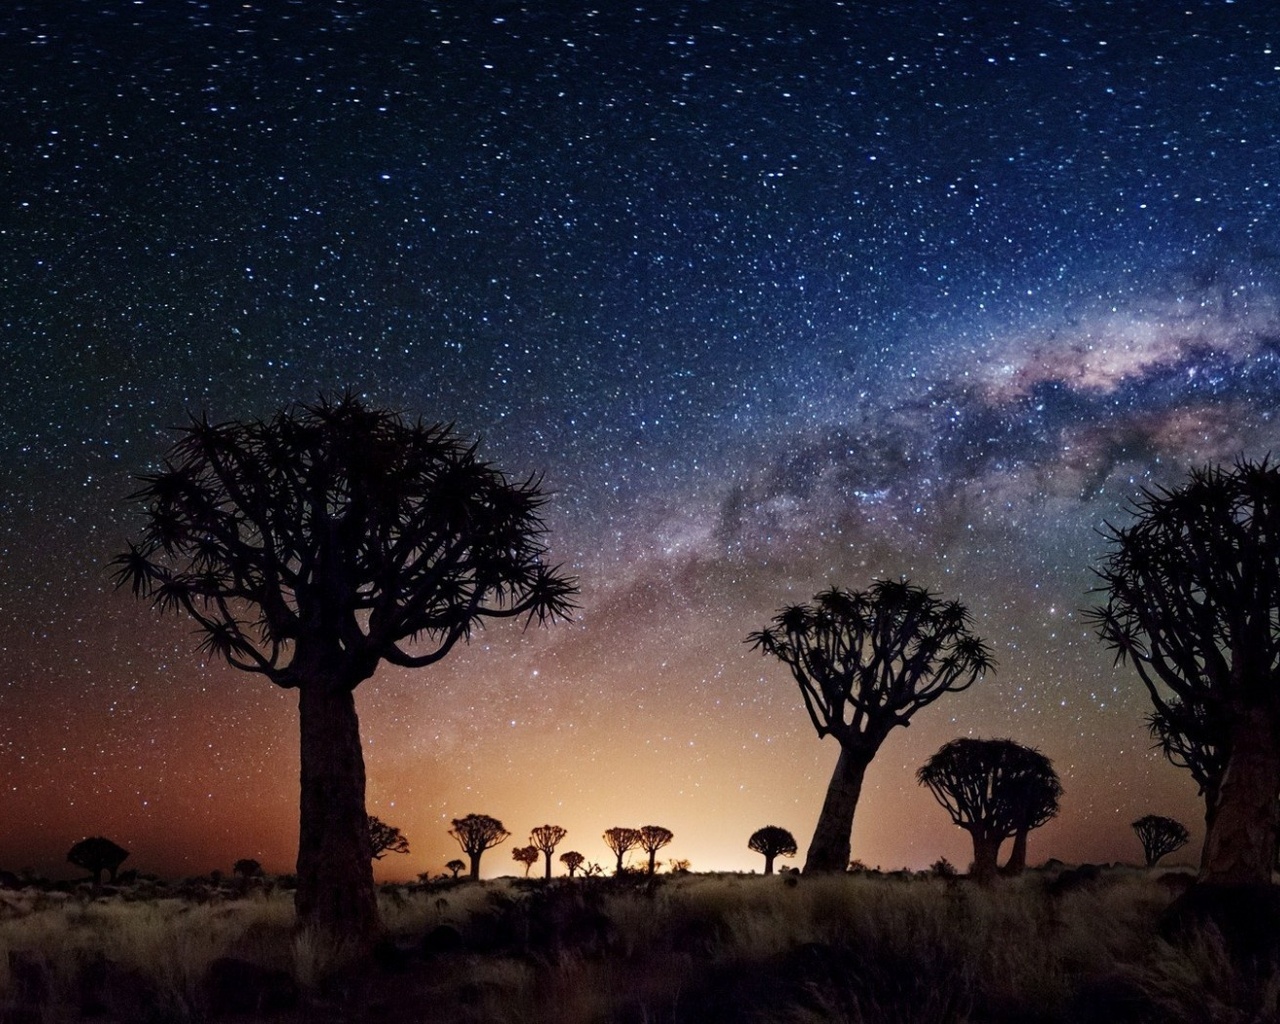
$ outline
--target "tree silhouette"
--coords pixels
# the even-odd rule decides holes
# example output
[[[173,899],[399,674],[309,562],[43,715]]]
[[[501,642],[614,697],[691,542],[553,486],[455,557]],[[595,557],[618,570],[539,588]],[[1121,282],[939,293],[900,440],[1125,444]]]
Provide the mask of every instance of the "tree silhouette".
[[[1146,720],[1155,744],[1172,764],[1189,771],[1205,804],[1204,820],[1207,834],[1214,821],[1222,777],[1227,765],[1229,738],[1222,706],[1214,702],[1185,703],[1175,697],[1170,699],[1165,707],[1153,711]],[[1206,844],[1201,850],[1201,868],[1208,848]]]
[[[797,845],[793,835],[787,830],[777,826],[769,825],[759,829],[750,836],[748,846],[750,850],[762,854],[765,858],[764,875],[773,875],[774,861],[777,856],[792,857],[797,853]]]
[[[106,837],[94,836],[83,839],[72,846],[67,855],[67,860],[74,865],[92,873],[95,885],[101,885],[103,871],[108,872],[110,881],[114,884],[120,866],[130,853]]]
[[[268,421],[213,423],[195,418],[169,452],[162,471],[141,478],[143,487],[131,497],[142,504],[147,521],[139,541],[114,560],[117,581],[165,612],[185,613],[196,622],[201,652],[300,693],[301,795],[296,911],[300,922],[367,938],[378,926],[365,803],[365,771],[353,691],[385,661],[408,669],[437,663],[488,618],[515,618],[543,622],[567,615],[576,583],[545,563],[539,480],[509,481],[445,426],[411,422],[348,397],[284,409]]]
[[[456,880],[458,875],[466,866],[464,862],[458,859],[454,859],[447,862],[445,866],[447,870],[451,872],[452,878]]]
[[[560,855],[559,859],[566,867],[570,878],[574,877],[575,872],[582,866],[585,861],[585,857],[580,853],[576,851],[569,851]]]
[[[603,833],[603,839],[608,847],[616,856],[616,864],[615,875],[621,875],[624,870],[624,858],[625,854],[639,845],[641,837],[638,829],[626,827],[612,827]]]
[[[545,824],[532,830],[530,841],[533,847],[545,855],[546,865],[546,872],[545,877],[549,880],[552,876],[552,855],[557,845],[562,841],[566,834],[566,830],[559,826]]]
[[[1225,762],[1214,793],[1198,778],[1209,805],[1199,880],[1212,883],[1269,884],[1276,857],[1277,795],[1280,791],[1280,597],[1280,470],[1268,462],[1241,459],[1229,470],[1213,466],[1194,470],[1180,488],[1147,490],[1129,508],[1134,520],[1126,527],[1104,526],[1110,549],[1097,573],[1106,602],[1090,610],[1090,619],[1119,662],[1131,662],[1148,691],[1156,711],[1153,727],[1175,763],[1190,750],[1212,748]]]
[[[481,855],[486,850],[498,845],[510,836],[510,832],[506,831],[501,821],[486,815],[469,814],[462,819],[452,819],[452,827],[448,834],[453,837],[470,859],[470,879],[479,880],[479,868]]]
[[[261,876],[263,872],[261,865],[256,859],[248,858],[236,860],[233,866],[233,874],[246,879]]]
[[[1057,796],[1061,791],[1049,760],[1039,752],[1006,739],[989,740],[958,738],[944,745],[917,772],[918,783],[927,786],[958,826],[970,833],[974,848],[971,878],[986,882],[996,875],[999,848],[1004,840],[1034,826],[1028,823],[1038,817],[1046,821],[1050,816],[1031,812],[1051,804],[1056,814]]]
[[[1025,869],[1028,837],[1030,831],[1040,827],[1058,815],[1062,789],[1060,781],[1049,759],[1032,748],[1019,747],[1024,763],[1021,776],[1010,782],[1009,799],[1013,808],[1014,832],[1012,850],[1003,870],[1007,875],[1018,875]]]
[[[410,853],[408,841],[399,828],[386,824],[374,815],[368,815],[368,822],[370,849],[371,857],[376,860],[382,859],[387,853],[395,853],[406,854]]]
[[[525,877],[527,877],[531,866],[539,859],[539,852],[536,846],[531,845],[524,847],[518,847],[513,849],[512,854],[513,859],[518,862],[523,864],[525,868]]]
[[[1143,848],[1146,867],[1154,867],[1162,857],[1184,846],[1189,840],[1189,833],[1185,826],[1175,819],[1157,815],[1145,815],[1131,824]]]
[[[656,852],[670,843],[675,835],[669,830],[663,827],[654,825],[645,825],[638,830],[640,836],[638,845],[648,854],[648,874],[652,876],[656,872],[655,860]]]
[[[787,665],[800,689],[806,710],[820,738],[831,734],[840,745],[840,753],[806,858],[805,872],[843,872],[849,861],[852,823],[867,768],[890,731],[946,692],[961,692],[995,666],[986,643],[969,632],[969,613],[957,602],[942,602],[925,589],[902,581],[879,580],[863,593],[833,588],[816,595],[812,603],[787,607],[775,616],[770,627],[748,635],[747,643]]]

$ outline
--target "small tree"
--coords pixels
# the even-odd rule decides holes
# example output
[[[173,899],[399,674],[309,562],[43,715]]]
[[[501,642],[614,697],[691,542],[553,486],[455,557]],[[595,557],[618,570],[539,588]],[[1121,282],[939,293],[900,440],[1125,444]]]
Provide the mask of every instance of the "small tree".
[[[115,559],[116,581],[163,612],[183,613],[196,623],[202,653],[298,693],[301,771],[296,907],[299,922],[369,942],[379,927],[365,806],[365,771],[354,692],[384,661],[401,668],[426,667],[440,660],[488,619],[554,620],[570,612],[576,583],[545,562],[543,498],[537,477],[510,482],[446,426],[411,422],[350,397],[284,409],[268,421],[216,423],[195,419],[133,498],[147,517],[140,539]]]
[[[560,826],[545,824],[533,829],[530,838],[531,844],[539,851],[545,855],[546,865],[546,872],[545,877],[549,880],[552,876],[552,856],[557,845],[562,841],[566,834],[566,830]]]
[[[452,827],[448,834],[453,837],[470,859],[470,878],[478,881],[480,860],[483,852],[502,843],[510,834],[504,827],[501,821],[486,815],[469,814],[462,819],[452,819]]]
[[[612,827],[603,833],[603,839],[608,847],[616,856],[616,864],[615,875],[621,875],[624,870],[624,858],[625,854],[639,845],[641,837],[638,829],[626,827]]]
[[[246,879],[262,876],[263,872],[261,865],[256,859],[246,858],[236,860],[233,866],[233,875]]]
[[[792,857],[797,853],[797,845],[793,835],[786,829],[771,825],[760,828],[751,835],[748,842],[748,849],[761,854],[765,857],[764,875],[773,875],[774,861],[777,856]]]
[[[1126,527],[1104,527],[1111,548],[1097,572],[1106,601],[1090,613],[1100,636],[1121,661],[1132,663],[1157,711],[1153,724],[1171,760],[1194,764],[1177,744],[1186,739],[1194,750],[1210,747],[1225,763],[1213,793],[1197,778],[1207,798],[1206,835],[1199,880],[1208,883],[1269,885],[1276,860],[1280,766],[1280,513],[1280,467],[1241,459],[1229,470],[1214,466],[1192,471],[1186,483],[1175,490],[1148,490],[1129,508],[1134,520]]]
[[[585,858],[582,854],[576,851],[569,851],[560,855],[559,859],[566,867],[570,878],[574,877],[575,872],[584,864]]]
[[[447,870],[451,872],[451,877],[456,881],[458,874],[467,866],[464,862],[458,859],[454,859],[447,862],[445,866]]]
[[[1050,762],[1039,752],[1006,739],[989,740],[958,738],[947,743],[920,768],[917,774],[918,781],[929,788],[939,803],[947,810],[955,824],[970,833],[974,848],[971,877],[979,881],[989,881],[996,873],[999,848],[1005,839],[1018,833],[1028,822],[1027,802],[1043,803],[1047,799],[1042,792],[1033,799],[1039,785],[1050,776],[1057,782]]]
[[[525,847],[518,847],[513,849],[512,854],[513,860],[524,865],[525,871],[525,877],[527,877],[531,866],[539,859],[539,852],[536,846],[530,845]]]
[[[130,853],[106,837],[94,836],[83,839],[72,846],[67,855],[67,860],[74,865],[93,873],[95,886],[101,884],[103,871],[108,872],[110,880],[114,884],[120,866]]]
[[[648,855],[648,875],[654,875],[656,870],[655,860],[656,852],[670,843],[675,835],[669,830],[663,827],[654,825],[644,825],[639,830],[640,837],[639,845]]]
[[[1175,819],[1156,815],[1146,815],[1131,824],[1143,848],[1146,867],[1154,867],[1162,857],[1179,849],[1189,841],[1189,833],[1185,826]]]
[[[879,580],[863,593],[833,588],[816,595],[812,603],[787,607],[774,617],[771,626],[747,636],[747,643],[786,664],[798,685],[806,710],[820,738],[833,735],[841,749],[805,862],[805,872],[842,872],[849,861],[852,824],[866,771],[891,729],[905,725],[916,712],[945,693],[965,690],[995,665],[986,643],[970,632],[968,612],[957,602],[943,602],[923,588],[901,581]]]
[[[368,815],[368,821],[371,855],[372,859],[379,860],[388,853],[408,854],[410,850],[408,841],[399,828],[386,824],[374,815]]]

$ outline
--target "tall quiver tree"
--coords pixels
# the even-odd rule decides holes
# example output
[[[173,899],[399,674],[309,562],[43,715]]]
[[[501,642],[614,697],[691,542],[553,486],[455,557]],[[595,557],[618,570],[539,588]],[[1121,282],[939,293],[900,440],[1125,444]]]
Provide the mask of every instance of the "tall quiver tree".
[[[621,875],[624,870],[624,860],[626,853],[640,845],[641,837],[640,830],[630,827],[616,826],[608,829],[603,833],[603,839],[608,847],[616,856],[616,862],[615,875]]]
[[[1036,814],[1036,810],[1051,804],[1055,814],[1061,788],[1049,760],[1037,751],[1007,739],[978,739],[962,737],[945,744],[918,770],[917,781],[928,787],[956,825],[970,833],[974,851],[971,877],[978,881],[988,881],[996,875],[999,849],[1005,839],[1030,830],[1032,819],[1048,820],[1051,815]],[[1021,857],[1025,863],[1025,838]]]
[[[1182,823],[1172,818],[1156,815],[1145,815],[1132,823],[1132,827],[1143,848],[1146,868],[1154,867],[1162,857],[1181,848],[1189,841],[1189,832]]]
[[[530,837],[530,844],[545,856],[545,878],[549,880],[552,876],[552,856],[556,848],[568,832],[563,827],[547,824],[533,828]]]
[[[1102,639],[1136,669],[1156,708],[1155,724],[1183,737],[1188,723],[1201,723],[1207,731],[1198,739],[1212,742],[1225,760],[1215,795],[1207,790],[1207,831],[1198,880],[1208,883],[1269,884],[1275,859],[1280,766],[1280,470],[1268,461],[1240,460],[1231,468],[1209,467],[1192,471],[1186,483],[1175,490],[1147,490],[1130,507],[1134,520],[1126,527],[1104,526],[1111,547],[1097,572],[1106,601],[1090,613]]]
[[[787,607],[775,616],[770,626],[747,637],[748,644],[782,661],[791,671],[819,738],[832,735],[840,745],[840,753],[806,857],[805,872],[843,872],[849,862],[853,820],[867,767],[894,726],[907,725],[914,714],[946,693],[963,691],[995,666],[987,644],[970,631],[968,611],[956,601],[943,602],[924,588],[902,581],[879,580],[864,592],[832,588],[815,596],[812,603]]]
[[[143,487],[134,495],[147,517],[140,540],[115,560],[117,581],[164,611],[184,612],[197,623],[203,652],[300,694],[301,790],[296,905],[299,923],[366,938],[378,927],[365,803],[365,771],[353,691],[385,661],[406,669],[435,664],[487,618],[515,618],[543,622],[568,614],[576,584],[544,561],[542,495],[535,477],[515,483],[476,456],[476,449],[443,426],[408,421],[349,397],[287,408],[266,421],[221,423],[194,420],[171,449],[160,472],[142,478]]]
[[[470,869],[469,876],[471,880],[479,880],[480,859],[484,851],[500,844],[510,836],[500,820],[482,814],[469,814],[462,818],[452,820],[449,833],[468,856],[470,861]]]

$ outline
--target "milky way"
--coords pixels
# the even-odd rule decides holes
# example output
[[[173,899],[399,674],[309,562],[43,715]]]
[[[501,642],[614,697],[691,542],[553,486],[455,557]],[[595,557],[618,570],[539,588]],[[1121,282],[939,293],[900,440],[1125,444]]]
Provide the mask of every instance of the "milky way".
[[[221,5],[173,0],[113,3],[9,4],[1,16],[3,348],[0,693],[0,866],[53,869],[82,834],[112,835],[143,869],[195,873],[250,855],[285,871],[297,833],[294,697],[198,658],[189,631],[112,590],[105,565],[139,523],[126,498],[189,411],[236,419],[347,388],[379,404],[458,425],[503,469],[546,474],[552,553],[583,580],[577,621],[525,637],[494,627],[442,665],[416,674],[386,670],[359,690],[373,812],[405,829],[415,852],[378,868],[402,878],[443,865],[449,818],[476,811],[501,817],[517,838],[547,819],[569,827],[568,846],[604,862],[604,828],[659,821],[696,869],[758,867],[745,838],[768,822],[808,839],[836,753],[814,737],[787,675],[742,644],[782,603],[901,574],[967,604],[1001,662],[996,676],[929,709],[890,739],[872,769],[854,832],[854,857],[892,867],[968,857],[961,836],[911,777],[920,763],[953,735],[1010,736],[1043,748],[1064,776],[1063,814],[1033,838],[1031,857],[1136,858],[1128,822],[1149,811],[1200,824],[1193,783],[1148,750],[1145,696],[1081,623],[1104,520],[1120,520],[1139,488],[1173,484],[1192,466],[1273,449],[1280,384],[1280,233],[1276,226],[1280,60],[1267,4],[1036,3],[1013,20],[983,4],[456,4],[347,2]]]

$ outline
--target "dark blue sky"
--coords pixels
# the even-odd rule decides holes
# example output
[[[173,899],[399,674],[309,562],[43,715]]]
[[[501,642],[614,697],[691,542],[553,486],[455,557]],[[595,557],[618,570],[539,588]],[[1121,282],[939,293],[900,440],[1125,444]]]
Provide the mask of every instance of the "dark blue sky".
[[[290,754],[270,737],[293,728],[281,697],[198,661],[185,634],[111,592],[102,566],[135,527],[125,497],[189,410],[232,419],[348,388],[411,414],[454,422],[511,472],[542,470],[554,491],[552,551],[583,577],[585,606],[577,625],[461,658],[429,680],[391,677],[366,686],[372,801],[439,860],[438,820],[509,801],[510,828],[543,797],[597,835],[624,782],[672,818],[685,799],[694,867],[732,866],[764,817],[807,834],[834,754],[813,738],[789,682],[737,643],[783,602],[900,573],[971,605],[1002,661],[1000,674],[893,742],[867,800],[920,818],[855,832],[855,856],[928,863],[955,837],[909,771],[955,733],[1014,735],[1056,758],[1068,793],[1055,841],[1069,851],[1123,857],[1127,822],[1142,812],[1196,814],[1190,781],[1145,751],[1144,697],[1079,624],[1100,524],[1144,484],[1176,481],[1188,466],[1274,447],[1280,347],[1280,54],[1267,3],[1035,3],[1012,15],[980,3],[306,3],[80,2],[8,4],[0,19],[4,197],[0,202],[0,348],[9,383],[0,405],[0,609],[13,625],[0,640],[0,766],[10,783],[2,808],[50,838],[0,847],[0,864],[102,830],[165,863],[209,867],[171,836],[177,818],[219,856],[288,856],[286,826],[259,837],[227,792],[257,793],[251,818],[292,813]],[[694,835],[708,799],[726,822],[724,842]],[[560,773],[522,797],[510,783],[554,762]],[[1128,764],[1123,790],[1099,764]]]

